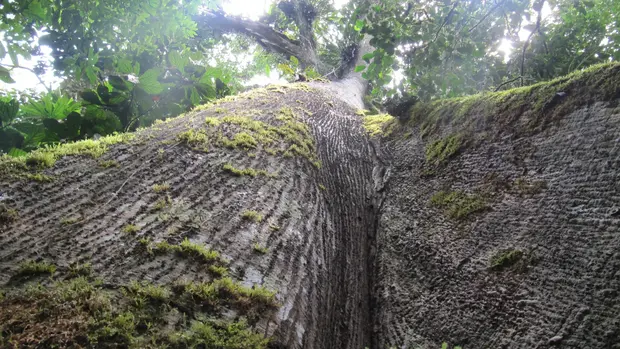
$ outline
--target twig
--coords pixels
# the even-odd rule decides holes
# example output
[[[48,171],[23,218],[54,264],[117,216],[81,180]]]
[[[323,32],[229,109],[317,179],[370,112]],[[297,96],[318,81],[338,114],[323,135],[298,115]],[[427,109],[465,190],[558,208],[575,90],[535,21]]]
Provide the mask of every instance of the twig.
[[[540,7],[538,11],[537,21],[535,29],[530,33],[527,39],[524,44],[522,52],[521,71],[520,69],[521,81],[521,86],[525,85],[524,84],[524,80],[523,78],[524,74],[525,58],[525,54],[528,47],[531,39],[534,34],[539,30],[541,22],[542,16],[542,8],[544,4],[545,0],[543,0],[540,5]]]
[[[523,80],[523,76],[519,76],[515,78],[505,82],[496,87],[494,91],[495,92],[499,91],[501,87],[502,87],[506,85],[516,81],[520,79]]]
[[[36,72],[31,68],[21,66],[17,65],[11,65],[0,63],[0,66],[2,66],[13,69],[23,69],[29,71],[35,75],[39,81],[48,91],[48,92],[52,93],[53,89],[52,91],[51,87],[52,86],[48,87]]]
[[[459,1],[457,0],[452,7],[450,11],[446,17],[444,21],[437,31],[434,37],[434,38],[429,44],[433,42],[437,39],[440,32],[444,27],[447,23],[451,17],[452,14],[459,3]]]
[[[500,6],[504,3],[505,0],[503,0],[498,3],[492,8],[467,32],[470,33],[478,27],[488,16]]]

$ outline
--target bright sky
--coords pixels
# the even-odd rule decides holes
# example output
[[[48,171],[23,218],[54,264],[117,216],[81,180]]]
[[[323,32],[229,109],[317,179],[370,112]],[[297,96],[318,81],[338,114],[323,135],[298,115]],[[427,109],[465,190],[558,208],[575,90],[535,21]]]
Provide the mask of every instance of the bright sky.
[[[224,0],[223,7],[226,13],[242,16],[252,19],[256,19],[266,12],[270,5],[275,0]],[[22,69],[15,69],[11,74],[16,83],[14,84],[6,84],[0,81],[0,89],[8,88],[9,89],[14,88],[18,90],[33,88],[39,91],[44,91],[45,87],[41,85],[38,79],[32,72]],[[274,68],[269,76],[264,75],[253,78],[248,84],[267,84],[271,82],[277,81],[281,78]],[[53,73],[50,69],[42,78],[47,84],[56,87],[60,84],[60,79],[54,77]],[[507,58],[513,49],[513,43],[505,39],[498,49]],[[19,64],[31,68],[35,66],[37,59],[27,61],[22,59]],[[42,46],[43,59],[51,62],[50,50]],[[350,0],[333,0],[334,5],[339,8],[345,4]],[[543,10],[543,17],[547,16],[552,12],[546,1]],[[519,35],[523,41],[529,35],[529,31],[522,31]],[[12,64],[8,56],[1,61],[5,64]],[[2,39],[0,34],[0,41]]]

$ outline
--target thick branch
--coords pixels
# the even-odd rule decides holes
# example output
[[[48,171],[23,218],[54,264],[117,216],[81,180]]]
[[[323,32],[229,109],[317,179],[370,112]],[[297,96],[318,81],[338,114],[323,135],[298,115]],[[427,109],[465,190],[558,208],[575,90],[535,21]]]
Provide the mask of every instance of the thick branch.
[[[237,32],[251,37],[267,51],[284,55],[287,59],[291,56],[296,57],[303,66],[315,66],[320,65],[312,51],[308,52],[300,42],[290,39],[285,35],[274,30],[268,25],[258,22],[235,17],[227,16],[220,12],[209,12],[193,17],[198,24],[200,30],[208,29],[229,32]]]

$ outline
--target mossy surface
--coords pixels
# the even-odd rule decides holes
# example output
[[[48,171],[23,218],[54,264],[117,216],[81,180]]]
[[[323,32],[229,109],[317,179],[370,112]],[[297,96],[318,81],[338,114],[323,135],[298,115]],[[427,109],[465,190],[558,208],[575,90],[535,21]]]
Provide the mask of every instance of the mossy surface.
[[[264,176],[274,178],[278,176],[276,173],[270,173],[265,170],[255,169],[251,168],[247,168],[243,169],[237,168],[228,163],[223,165],[222,169],[226,172],[238,177],[247,176],[251,177]]]
[[[254,243],[256,244],[253,244],[252,248],[255,253],[263,255],[268,253],[268,248],[258,243]]]
[[[167,182],[163,182],[165,183],[154,184],[152,187],[152,188],[155,193],[161,193],[169,191],[171,187],[170,186]]]
[[[427,144],[425,154],[427,163],[436,165],[446,161],[457,153],[462,146],[463,138],[460,134],[454,134],[449,136],[435,141]]]
[[[460,220],[464,219],[474,213],[486,210],[488,207],[483,198],[477,195],[467,194],[461,191],[445,192],[447,191],[440,191],[432,196],[430,202],[434,206],[439,207],[444,209],[447,216],[453,219]]]
[[[0,224],[5,223],[10,223],[14,221],[18,218],[18,213],[16,209],[10,207],[3,203],[0,203]]]
[[[514,265],[521,260],[524,255],[523,251],[516,249],[508,249],[497,252],[491,259],[490,262],[490,268],[494,270],[499,271],[510,267]]]
[[[50,347],[161,348],[172,348],[203,347],[227,349],[267,349],[270,339],[250,329],[257,319],[275,310],[278,305],[275,301],[275,293],[259,286],[251,288],[243,286],[227,277],[208,282],[188,282],[180,290],[164,285],[156,285],[146,281],[133,281],[120,288],[120,292],[104,288],[102,282],[85,276],[78,276],[46,286],[39,285],[16,291],[0,298],[0,346],[33,347],[45,342],[45,347]],[[235,321],[214,320],[213,316],[220,314],[222,307],[232,307],[240,314]]]
[[[371,115],[367,115],[362,111],[357,113],[363,117],[363,126],[368,133],[371,137],[380,136],[386,137],[390,135],[398,125],[398,121],[392,116],[388,114]]]
[[[42,170],[54,166],[57,160],[65,156],[85,155],[94,158],[98,158],[108,151],[109,146],[119,143],[125,143],[134,139],[135,135],[130,133],[106,136],[96,140],[91,139],[56,145],[48,145],[28,153],[26,156],[17,158],[6,155],[0,156],[0,178],[6,178],[14,180],[27,179],[42,182],[48,182],[52,181],[52,177],[39,173],[32,173],[32,171]],[[105,165],[110,165],[110,162],[104,162]]]
[[[205,116],[204,129],[190,130],[180,133],[177,138],[197,150],[206,150],[210,147],[224,147],[246,151],[254,157],[260,152],[263,151],[271,155],[286,154],[291,157],[298,156],[308,159],[312,163],[316,163],[318,159],[315,143],[308,126],[296,115],[294,110],[288,107],[284,107],[274,112],[270,111],[272,117],[269,122],[256,120],[256,116],[260,114],[260,110],[247,110],[241,113],[238,112],[220,116]]]
[[[186,257],[192,258],[199,261],[210,264],[225,262],[220,257],[220,253],[205,246],[200,244],[193,243],[186,238],[178,245],[169,243],[165,241],[158,242],[152,245],[148,240],[141,242],[146,245],[148,251],[154,253],[161,253],[174,252]]]
[[[18,275],[23,276],[33,275],[50,274],[50,275],[55,273],[57,268],[56,266],[50,263],[44,261],[40,262],[35,261],[31,260],[27,261],[21,263],[19,267]]]
[[[520,122],[516,132],[527,134],[540,131],[553,121],[579,108],[590,104],[595,101],[614,101],[620,94],[620,63],[607,63],[593,66],[550,81],[538,83],[534,85],[497,92],[488,92],[470,96],[417,103],[410,111],[408,127],[417,127],[423,138],[434,134],[439,135],[441,128],[450,124],[455,127],[474,132],[479,132],[481,128],[493,125],[506,129],[511,125]],[[530,113],[527,119],[520,119],[525,112]]]
[[[250,220],[258,223],[262,222],[263,218],[263,216],[259,213],[256,211],[250,210],[246,210],[248,211],[244,211],[241,215],[242,218],[246,220]]]
[[[133,235],[134,235],[141,229],[135,225],[131,224],[127,224],[122,228],[122,232],[126,234]]]
[[[108,160],[104,161],[100,161],[99,163],[99,166],[103,168],[110,168],[114,167],[116,168],[120,167],[119,163],[117,161],[113,160]]]

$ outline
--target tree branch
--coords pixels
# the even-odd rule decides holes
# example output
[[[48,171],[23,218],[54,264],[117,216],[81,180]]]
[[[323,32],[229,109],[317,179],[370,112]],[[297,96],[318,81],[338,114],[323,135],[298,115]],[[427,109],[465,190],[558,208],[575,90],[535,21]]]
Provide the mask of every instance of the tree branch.
[[[503,0],[499,2],[493,7],[468,31],[470,33],[478,27],[486,18],[500,6],[504,3],[505,0]]]
[[[521,86],[524,86],[524,79],[525,57],[526,51],[529,45],[530,41],[532,37],[539,29],[541,24],[542,16],[542,9],[545,0],[542,0],[540,4],[537,12],[538,12],[537,20],[535,29],[531,32],[524,44],[522,52],[521,71],[520,69],[521,81]]]
[[[237,17],[227,16],[220,12],[215,12],[209,11],[193,17],[194,21],[198,23],[199,31],[208,29],[226,32],[235,32],[246,35],[252,38],[267,51],[284,55],[288,59],[291,55],[297,58],[303,66],[318,66],[320,62],[318,62],[316,56],[304,49],[304,45],[298,41],[292,40],[283,34],[276,31],[266,24]]]
[[[51,93],[53,92],[50,86],[49,88],[45,83],[40,77],[34,70],[30,68],[17,65],[11,65],[0,63],[0,66],[2,66],[13,69],[23,69],[29,71],[34,74],[42,85],[46,88],[49,93]]]
[[[499,91],[502,87],[506,85],[514,82],[520,79],[522,80],[524,78],[521,76],[519,76],[515,78],[500,84],[501,85],[498,85],[494,91],[495,92]]]

